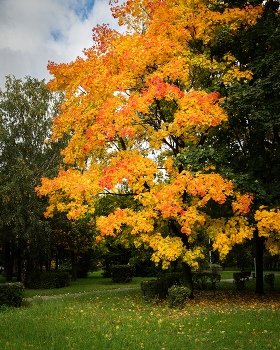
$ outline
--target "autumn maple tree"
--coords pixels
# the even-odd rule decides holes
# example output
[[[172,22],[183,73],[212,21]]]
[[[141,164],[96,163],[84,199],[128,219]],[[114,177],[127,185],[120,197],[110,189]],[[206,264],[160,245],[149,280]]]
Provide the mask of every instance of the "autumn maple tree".
[[[246,29],[255,24],[262,11],[262,6],[236,8],[224,7],[223,12],[216,9],[217,1],[149,1],[129,1],[121,5],[112,4],[112,13],[127,30],[123,35],[103,24],[93,29],[94,46],[84,52],[85,58],[78,57],[76,61],[69,64],[49,64],[49,72],[55,76],[49,84],[50,90],[66,90],[66,97],[59,116],[54,120],[53,138],[57,139],[68,133],[73,137],[63,152],[65,162],[73,165],[68,171],[61,171],[55,179],[42,179],[42,186],[37,189],[39,195],[49,195],[49,205],[46,216],[56,211],[67,211],[69,220],[88,214],[94,214],[95,206],[99,198],[106,195],[131,197],[130,205],[125,208],[117,208],[108,215],[99,216],[96,222],[99,232],[96,238],[99,242],[109,235],[115,237],[121,242],[131,242],[137,247],[149,247],[153,249],[152,259],[156,262],[162,261],[163,267],[167,267],[171,261],[180,260],[183,266],[184,283],[192,288],[190,268],[197,267],[199,260],[205,257],[205,248],[198,237],[202,235],[212,240],[214,246],[223,258],[235,243],[241,243],[247,238],[252,238],[254,230],[247,218],[254,197],[249,193],[243,193],[229,180],[217,173],[211,162],[201,171],[194,171],[192,165],[185,167],[176,163],[176,159],[188,144],[202,145],[209,132],[214,138],[215,133],[227,123],[228,118],[224,109],[220,106],[221,98],[215,87],[220,83],[229,84],[252,77],[252,72],[236,64],[236,58],[228,51],[216,60],[210,49],[217,41],[225,28],[232,36],[241,27]],[[217,211],[211,215],[211,204],[220,207],[226,207],[227,218],[217,217]],[[213,82],[211,91],[202,89],[202,74]],[[123,190],[124,183],[127,189]]]

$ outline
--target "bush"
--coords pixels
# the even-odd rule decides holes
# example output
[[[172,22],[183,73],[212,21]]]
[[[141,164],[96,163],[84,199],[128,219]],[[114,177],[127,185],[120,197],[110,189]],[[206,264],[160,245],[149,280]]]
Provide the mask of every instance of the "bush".
[[[211,263],[210,268],[212,272],[212,273],[219,274],[221,272],[222,272],[223,269],[221,265],[217,264],[212,264]]]
[[[198,273],[194,273],[192,277],[193,277],[193,283],[195,288],[199,290],[202,290],[206,289],[206,284],[208,277],[206,272],[196,272]]]
[[[273,289],[274,291],[274,285],[275,277],[274,273],[270,273],[272,274],[264,275],[264,280],[266,284],[268,284],[272,292]]]
[[[183,305],[186,299],[190,296],[191,292],[191,291],[189,288],[181,286],[174,285],[168,289],[169,298],[168,303],[169,301],[169,307],[173,308],[176,307],[183,307]]]
[[[211,290],[215,290],[216,288],[216,283],[221,281],[221,275],[217,273],[203,272],[200,273],[197,273],[193,274],[193,279],[194,287],[197,289],[203,290],[207,289],[207,285],[213,289]],[[209,281],[211,282],[211,284],[206,282]]]
[[[33,273],[28,280],[27,284],[27,288],[34,289],[46,289],[61,288],[69,285],[69,273],[64,271],[54,270],[56,271],[51,271],[45,272],[37,271],[33,272]]]
[[[135,269],[134,265],[115,265],[111,267],[111,277],[113,282],[116,283],[129,283],[134,275],[135,271]]]
[[[155,302],[159,301],[159,292],[157,284],[157,280],[151,280],[149,281],[141,281],[141,289],[143,293],[145,300],[149,302]]]
[[[246,287],[245,283],[246,277],[247,276],[242,273],[243,272],[239,272],[237,273],[233,273],[233,275],[235,287],[236,290],[244,290]]]
[[[6,283],[4,284],[0,284],[0,306],[5,305],[7,306],[18,307],[21,305],[24,293],[23,283]]]
[[[150,262],[145,262],[147,261],[143,262],[142,262],[135,264],[135,277],[156,277],[161,271],[162,273],[162,268],[156,266]]]
[[[174,273],[167,273],[160,275],[157,279],[157,283],[159,294],[160,299],[163,299],[167,297],[168,293],[168,289],[175,284],[179,286],[182,284],[182,274],[173,272]]]
[[[101,274],[103,278],[110,278],[111,276],[111,270],[105,268]]]
[[[159,276],[156,280],[146,281],[142,281],[141,284],[141,289],[146,300],[150,302],[155,301],[166,298],[168,294],[168,290],[171,286],[175,285],[179,285],[180,287],[181,283],[182,275],[179,273],[167,273]]]
[[[218,273],[211,272],[213,273],[209,273],[208,275],[211,282],[212,288],[212,290],[216,290],[216,283],[220,282],[221,278],[221,275]]]

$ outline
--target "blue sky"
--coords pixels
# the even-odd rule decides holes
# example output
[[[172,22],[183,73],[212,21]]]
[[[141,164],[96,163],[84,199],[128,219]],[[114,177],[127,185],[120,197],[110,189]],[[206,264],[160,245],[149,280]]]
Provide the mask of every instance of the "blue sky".
[[[75,60],[77,56],[82,56],[82,49],[89,48],[92,44],[92,28],[98,24],[109,23],[111,27],[117,29],[118,27],[117,21],[111,16],[109,0],[0,0],[0,88],[4,90],[5,76],[11,74],[19,78],[23,78],[27,75],[41,79],[45,78],[47,81],[52,77],[48,74],[47,67],[48,61],[53,61],[57,63],[66,63]]]

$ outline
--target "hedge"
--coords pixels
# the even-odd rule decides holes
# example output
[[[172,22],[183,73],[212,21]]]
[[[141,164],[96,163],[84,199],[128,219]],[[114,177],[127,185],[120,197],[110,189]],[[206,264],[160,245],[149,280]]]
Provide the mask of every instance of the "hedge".
[[[32,289],[46,289],[61,288],[69,285],[69,273],[64,271],[54,270],[56,271],[50,271],[46,272],[36,271],[31,275],[27,282],[27,286],[25,287]]]
[[[273,273],[265,275],[264,276],[264,280],[266,284],[268,284],[272,292],[274,290],[275,274]]]
[[[156,280],[144,281],[141,282],[141,289],[146,300],[149,301],[155,301],[166,298],[168,294],[168,289],[174,285],[176,285],[180,286],[182,283],[182,274],[178,273],[167,273],[159,276]]]
[[[115,265],[111,266],[111,277],[113,282],[116,283],[127,283],[131,281],[135,273],[135,269],[134,265]]]
[[[20,307],[21,305],[24,294],[24,288],[22,283],[6,283],[4,284],[0,284],[0,306],[4,305],[9,306],[16,307]]]
[[[193,280],[194,286],[196,289],[200,289],[203,290],[207,289],[207,285],[209,285],[214,291],[216,288],[216,283],[221,281],[221,275],[217,273],[203,272],[198,272],[193,274]],[[210,281],[211,283],[211,284],[209,283]],[[209,281],[208,283],[206,282]]]
[[[246,277],[246,275],[245,274],[241,272],[236,272],[238,273],[233,273],[234,282],[233,282],[235,286],[235,289],[240,291],[245,289],[246,287],[245,283]]]
[[[183,307],[184,303],[191,293],[191,290],[187,287],[175,285],[174,285],[168,289],[168,295],[169,295],[168,299],[168,303],[170,308]]]

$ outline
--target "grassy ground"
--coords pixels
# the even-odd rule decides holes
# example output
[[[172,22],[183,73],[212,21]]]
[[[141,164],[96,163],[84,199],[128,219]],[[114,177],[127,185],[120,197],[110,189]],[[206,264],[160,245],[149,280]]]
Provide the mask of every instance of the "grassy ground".
[[[141,282],[144,278],[135,276],[129,284],[120,284],[112,283],[111,278],[103,278],[101,274],[102,270],[90,273],[87,278],[79,278],[74,282],[70,282],[68,287],[61,288],[55,289],[49,290],[51,289],[35,289],[25,289],[25,298],[31,298],[35,296],[42,296],[57,295],[79,293],[117,289],[128,288],[135,288],[139,287]],[[233,279],[233,272],[240,272],[237,270],[233,271],[223,271],[221,274],[221,279]],[[265,271],[264,275],[272,272],[280,274],[280,271]],[[0,276],[0,283],[5,283],[5,278],[2,276]],[[254,282],[250,282],[249,284],[253,290],[254,286]],[[223,291],[222,283],[218,284]],[[146,281],[153,278],[145,278]],[[17,278],[13,278],[14,283]]]
[[[195,300],[187,300],[183,309],[170,309],[166,301],[158,304],[149,304],[144,301],[140,290],[117,291],[94,294],[82,294],[77,297],[65,296],[60,298],[47,300],[43,299],[33,299],[32,302],[24,301],[22,307],[17,309],[3,309],[0,313],[0,349],[11,349],[20,350],[28,348],[41,350],[84,349],[113,350],[131,349],[164,350],[199,349],[203,350],[238,349],[280,349],[280,276],[276,276],[275,281],[275,291],[271,293],[267,291],[264,296],[256,296],[254,291],[255,280],[248,281],[246,292],[234,292],[233,284],[225,282],[218,283],[215,295],[210,291],[195,291]],[[116,288],[121,285],[112,285],[110,281],[100,277],[100,273],[96,273],[87,279],[81,279],[72,284],[70,288],[80,288],[80,293],[88,288],[95,291],[98,286],[103,290]],[[139,286],[137,279],[124,287]],[[49,290],[48,294],[53,294],[55,290]],[[59,294],[65,294],[65,289]]]
[[[151,304],[144,302],[140,291],[131,290],[124,292],[110,292],[98,294],[84,294],[78,297],[67,297],[49,300],[36,299],[30,303],[25,302],[25,307],[3,311],[0,315],[0,348],[20,350],[28,348],[44,350],[89,349],[107,350],[138,349],[156,350],[203,349],[211,350],[228,349],[280,349],[280,312],[279,307],[280,293],[268,294],[263,297],[256,297],[254,293],[234,294],[220,291],[214,296],[212,292],[197,292],[195,300],[187,301],[183,309],[174,310],[168,308],[166,302]]]
[[[73,282],[71,280],[68,287],[53,289],[25,289],[25,298],[30,298],[36,296],[41,296],[56,295],[77,293],[81,293],[95,291],[99,291],[116,289],[125,288],[135,288],[139,287],[141,282],[144,279],[139,277],[134,277],[132,281],[128,284],[118,284],[112,282],[111,278],[103,278],[101,274],[102,272],[101,270],[89,274],[88,278],[80,278]],[[0,276],[0,283],[4,283],[5,281],[4,277]],[[14,283],[17,278],[13,278]]]

